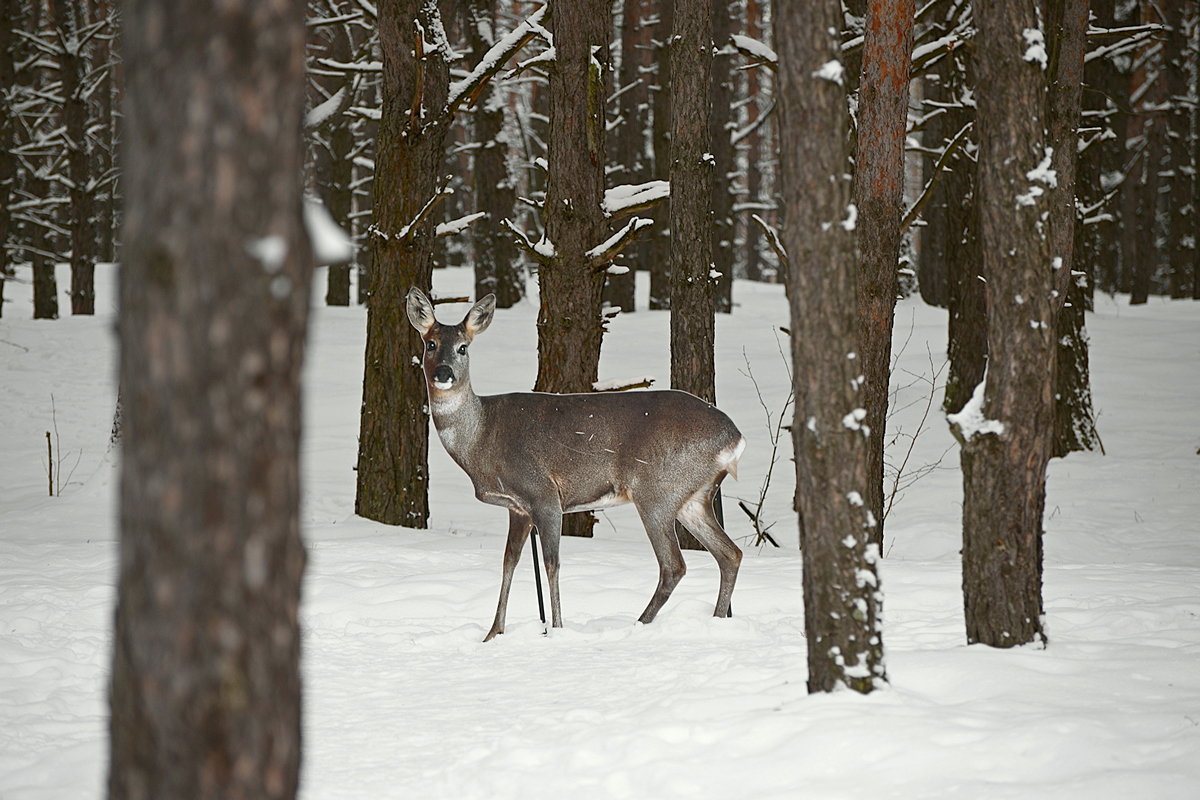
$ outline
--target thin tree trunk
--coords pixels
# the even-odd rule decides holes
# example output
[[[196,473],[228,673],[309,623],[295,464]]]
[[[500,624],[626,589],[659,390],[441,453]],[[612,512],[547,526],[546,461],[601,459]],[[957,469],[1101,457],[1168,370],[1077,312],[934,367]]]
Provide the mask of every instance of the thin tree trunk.
[[[9,253],[9,240],[12,233],[12,220],[10,200],[15,188],[14,184],[17,172],[17,156],[12,152],[15,142],[15,124],[13,102],[16,96],[15,47],[16,40],[12,29],[19,17],[18,0],[0,0],[0,19],[5,20],[0,25],[0,316],[3,316],[3,289],[5,278],[10,274]]]
[[[1056,303],[1056,343],[1055,411],[1052,456],[1064,456],[1070,452],[1093,448],[1098,441],[1091,399],[1088,342],[1084,327],[1085,294],[1079,281],[1071,279],[1076,267],[1076,171],[1078,159],[1078,130],[1082,107],[1083,71],[1090,0],[1052,0],[1048,5],[1047,38],[1053,67],[1046,98],[1047,132],[1057,184],[1052,193],[1050,224]]]
[[[889,387],[891,350],[895,303],[899,289],[898,272],[904,180],[904,157],[915,0],[868,0],[858,108],[858,145],[854,186],[859,251],[858,320],[859,353],[865,382],[861,391],[869,435],[866,448],[868,481],[865,496],[867,507],[876,521],[872,538],[882,553],[884,513],[884,447]]]
[[[1169,97],[1168,146],[1169,156],[1168,175],[1170,219],[1168,233],[1169,293],[1172,298],[1180,299],[1190,296],[1192,266],[1197,248],[1196,236],[1200,233],[1194,190],[1196,164],[1193,160],[1192,134],[1189,110],[1190,84],[1186,54],[1188,47],[1184,0],[1162,5],[1166,15],[1166,80]]]
[[[298,610],[305,557],[299,526],[300,386],[313,260],[301,221],[305,68],[303,3],[226,2],[218,6],[127,0],[123,5],[126,74],[125,227],[121,276],[120,383],[123,388],[123,436],[120,483],[120,560],[113,650],[108,791],[109,798],[292,798],[297,793],[301,752],[300,641]]]
[[[1162,47],[1152,47],[1144,57],[1141,68],[1136,73],[1139,88],[1134,91],[1141,95],[1137,105],[1138,131],[1143,138],[1139,180],[1133,187],[1136,199],[1136,214],[1128,220],[1134,227],[1131,237],[1135,242],[1132,267],[1131,304],[1135,305],[1147,303],[1153,278],[1163,254],[1158,243],[1158,214],[1162,179],[1161,175],[1167,142],[1167,119],[1159,112],[1168,102]],[[1162,24],[1156,9],[1151,3],[1141,3],[1141,24]]]
[[[89,0],[90,20],[96,22],[105,21],[104,35],[96,37],[93,51],[92,70],[106,70],[94,91],[94,118],[90,126],[97,141],[93,154],[94,164],[92,168],[97,181],[108,178],[115,168],[116,118],[113,112],[114,93],[113,88],[116,60],[113,53],[113,41],[118,31],[114,22],[112,3],[107,0]],[[93,200],[94,206],[93,232],[96,237],[95,254],[98,261],[111,262],[115,257],[115,181],[110,181],[97,190]]]
[[[979,407],[972,406],[985,422],[969,413],[958,419],[954,429],[963,441],[961,452],[964,477],[963,534],[963,587],[967,642],[1006,647],[1045,640],[1042,617],[1042,520],[1045,503],[1045,480],[1053,420],[1052,389],[1055,353],[1054,314],[1051,298],[1050,242],[1042,222],[1050,209],[1049,154],[1044,144],[1045,50],[1039,54],[1026,34],[1041,29],[1034,0],[1000,0],[976,6],[977,38],[977,102],[979,146],[978,202],[980,211],[980,238],[987,296],[989,362]]]
[[[83,13],[82,7],[69,3],[52,3],[55,25],[67,44],[60,56],[59,69],[63,101],[62,122],[66,139],[71,253],[71,301],[73,314],[90,315],[95,313],[94,269],[95,265],[95,237],[92,216],[92,197],[87,187],[90,176],[90,160],[87,136],[88,112],[81,85],[89,65],[77,39],[83,24],[78,16]]]
[[[659,21],[655,35],[657,71],[653,102],[653,126],[654,178],[660,180],[669,180],[671,157],[670,123],[673,86],[671,67],[671,37],[675,0],[657,0]],[[661,203],[654,213],[655,223],[649,249],[650,291],[649,310],[665,310],[670,308],[671,301],[670,294],[671,236],[668,224],[668,211]]]
[[[621,57],[617,80],[619,124],[612,159],[617,182],[624,184],[638,184],[647,180],[646,147],[646,127],[649,120],[648,112],[649,94],[644,70],[646,59],[642,43],[645,27],[642,20],[643,0],[622,0]],[[604,302],[621,309],[624,314],[636,311],[636,269],[644,259],[647,243],[640,239],[625,251],[618,263],[630,269],[622,275],[607,275],[603,297]]]
[[[338,119],[332,121],[332,127],[329,131],[329,165],[327,195],[327,208],[335,223],[345,231],[352,231],[353,187],[354,172],[353,155],[355,144],[350,118],[340,114]],[[349,306],[351,283],[350,275],[351,263],[330,264],[327,268],[325,303],[330,306]],[[332,58],[343,63],[351,61],[353,56],[349,32],[344,25],[336,25],[331,32],[332,41],[330,51]],[[345,91],[351,91],[352,81],[346,77],[343,86]]]
[[[373,189],[374,223],[371,230],[372,272],[367,318],[367,336],[357,472],[356,515],[390,524],[422,529],[428,525],[428,420],[424,377],[413,357],[422,351],[420,337],[407,321],[404,299],[411,286],[430,290],[434,239],[432,209],[436,208],[448,120],[445,114],[449,77],[449,44],[437,34],[443,31],[435,0],[385,0],[377,5],[383,63],[383,105],[379,128]],[[434,48],[426,52],[419,44],[426,41]]]
[[[602,337],[601,302],[604,273],[593,266],[587,252],[606,239],[606,223],[601,206],[605,185],[605,111],[604,73],[607,68],[610,13],[608,0],[559,0],[554,6],[551,22],[557,55],[549,86],[548,181],[545,204],[545,230],[556,254],[541,265],[539,277],[541,303],[538,320],[538,373],[534,390],[558,393],[591,391],[597,378]],[[575,514],[564,517],[563,535],[591,535],[592,515]]]
[[[733,119],[734,91],[732,65],[728,46],[736,4],[726,0],[711,0],[712,37],[716,50],[712,58],[709,145],[708,152],[712,154],[714,178],[711,182],[711,210],[712,265],[716,273],[715,308],[719,313],[731,313],[733,304],[732,293],[735,266],[734,259],[735,220],[733,215],[735,158],[731,126]]]
[[[524,276],[518,265],[516,248],[508,231],[502,227],[502,221],[512,216],[516,198],[516,188],[508,170],[508,148],[503,136],[505,107],[494,86],[490,81],[480,95],[474,115],[473,184],[477,210],[487,215],[472,225],[472,233],[475,256],[475,294],[477,298],[494,292],[498,308],[510,308],[524,297]],[[494,3],[490,0],[469,0],[467,35],[474,63],[479,63],[496,38]]]
[[[846,92],[837,69],[841,15],[838,0],[781,4],[777,21],[781,116],[780,124],[781,182],[786,222],[784,241],[790,264],[790,293],[795,399],[794,436],[808,662],[808,691],[831,691],[843,685],[865,694],[886,680],[880,626],[882,598],[876,567],[879,551],[871,540],[873,527],[863,497],[866,487],[866,442],[857,377],[855,254],[848,224],[852,196],[849,182],[841,178],[848,171]]]
[[[742,253],[742,273],[746,279],[753,281],[765,281],[767,277],[763,256],[764,242],[761,227],[750,218],[750,214],[757,214],[764,219],[768,217],[764,211],[756,209],[742,214],[744,235]],[[746,172],[747,202],[754,204],[762,204],[770,198],[763,198],[763,176],[769,165],[764,163],[766,150],[764,143],[767,128],[761,124],[748,136],[746,158]],[[765,75],[769,74],[763,67],[745,71],[747,84],[746,125],[755,125],[763,111],[760,105],[762,96],[767,92]],[[746,4],[746,34],[759,41],[766,41],[767,27],[763,18],[762,0],[749,0]]]

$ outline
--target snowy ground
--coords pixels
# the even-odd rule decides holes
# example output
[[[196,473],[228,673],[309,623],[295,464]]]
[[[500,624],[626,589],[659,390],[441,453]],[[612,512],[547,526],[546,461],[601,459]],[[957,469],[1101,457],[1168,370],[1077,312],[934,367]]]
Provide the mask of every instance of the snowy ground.
[[[956,451],[905,492],[887,522],[885,632],[891,688],[871,695],[807,696],[799,562],[786,443],[766,507],[783,550],[747,548],[730,621],[710,618],[718,577],[707,553],[688,553],[689,573],[653,626],[634,624],[655,583],[655,560],[632,511],[610,511],[592,541],[564,541],[562,591],[567,627],[546,638],[538,621],[528,554],[519,568],[505,636],[481,645],[494,610],[505,526],[504,511],[475,502],[468,481],[432,442],[433,530],[392,529],[352,515],[364,311],[320,308],[315,315],[307,377],[304,529],[311,555],[303,605],[306,745],[302,796],[308,800],[350,798],[1189,798],[1200,792],[1200,303],[1154,301],[1139,309],[1101,297],[1090,323],[1096,405],[1107,455],[1076,455],[1051,465],[1047,521],[1045,595],[1050,646],[1002,651],[964,645],[958,553],[961,485]],[[101,269],[98,317],[31,322],[28,287],[9,284],[0,345],[0,799],[101,798],[106,770],[106,678],[115,569],[115,455],[106,449],[114,396],[112,270]],[[718,399],[750,440],[739,482],[726,482],[727,495],[755,502],[770,452],[767,418],[746,372],[748,360],[772,415],[783,407],[787,381],[775,328],[787,320],[780,287],[737,283],[735,313],[718,321]],[[931,375],[944,361],[945,314],[909,298],[898,310],[900,410],[891,426],[916,431]],[[534,306],[504,311],[474,347],[474,386],[486,393],[529,388],[535,373]],[[617,319],[606,341],[601,378],[668,376],[668,315],[641,311]],[[934,464],[953,442],[935,407],[906,469]],[[65,469],[59,497],[47,497],[46,430]],[[470,275],[453,269],[436,274],[435,289],[469,292]],[[751,532],[744,514],[728,510],[730,535],[745,542]],[[466,308],[440,307],[448,320]]]

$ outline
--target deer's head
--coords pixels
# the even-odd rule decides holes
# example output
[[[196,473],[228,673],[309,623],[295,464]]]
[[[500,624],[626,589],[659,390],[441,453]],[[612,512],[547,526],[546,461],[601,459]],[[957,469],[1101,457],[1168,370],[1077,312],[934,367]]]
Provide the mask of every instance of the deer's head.
[[[432,302],[420,289],[412,287],[407,296],[407,314],[411,323],[421,335],[423,343],[422,365],[431,394],[438,392],[450,392],[470,386],[468,347],[476,335],[485,330],[492,321],[496,300],[494,294],[489,294],[477,302],[458,325],[446,325],[436,321]]]

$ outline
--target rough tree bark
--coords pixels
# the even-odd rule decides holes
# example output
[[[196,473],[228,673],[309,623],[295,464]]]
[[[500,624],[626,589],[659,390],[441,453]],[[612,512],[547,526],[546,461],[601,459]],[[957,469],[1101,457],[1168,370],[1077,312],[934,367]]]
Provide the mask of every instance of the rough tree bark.
[[[715,404],[715,318],[717,283],[713,276],[713,235],[712,212],[714,160],[710,156],[710,89],[712,85],[713,42],[709,0],[675,0],[674,25],[672,36],[673,85],[669,219],[671,234],[671,386]],[[676,530],[682,548],[703,549],[699,542],[678,524]]]
[[[868,480],[865,497],[868,509],[877,522],[871,537],[882,553],[884,514],[884,447],[889,387],[892,333],[898,286],[898,272],[904,180],[904,157],[915,0],[868,0],[858,107],[858,141],[853,194],[856,207],[859,262],[857,306],[860,362],[865,382],[862,388],[865,425],[870,429],[866,447]]]
[[[385,0],[377,5],[383,63],[383,103],[378,135],[373,193],[374,220],[370,233],[372,257],[371,292],[367,305],[367,337],[357,471],[356,515],[390,524],[424,529],[428,522],[428,423],[424,377],[413,357],[421,351],[420,335],[407,322],[404,299],[411,286],[430,291],[434,234],[434,209],[438,203],[445,137],[450,118],[446,112],[450,53],[435,0]]]
[[[183,3],[127,0],[123,3],[125,74],[125,220],[120,288],[120,375],[124,412],[120,488],[120,559],[113,653],[108,792],[109,798],[293,798],[297,790],[301,750],[298,604],[305,559],[299,528],[300,383],[313,257],[301,222],[305,64],[304,2]]]
[[[1053,264],[1056,320],[1056,340],[1055,409],[1052,455],[1061,457],[1071,452],[1095,448],[1098,441],[1091,398],[1088,343],[1084,327],[1085,294],[1081,282],[1072,276],[1076,269],[1076,175],[1078,159],[1078,130],[1082,107],[1083,73],[1090,0],[1050,0],[1047,5],[1047,37],[1051,68],[1046,96],[1047,133],[1057,185],[1052,191],[1050,226]]]
[[[1042,617],[1042,524],[1053,409],[1051,392],[1055,353],[1050,242],[1045,226],[1053,180],[1044,135],[1043,114],[1046,58],[1035,0],[998,0],[977,5],[977,127],[979,138],[978,202],[980,213],[980,239],[987,296],[989,361],[986,376],[961,416],[949,418],[962,443],[961,455],[964,477],[963,534],[963,589],[968,642],[1003,647],[1045,641]]]
[[[794,436],[810,692],[831,691],[842,685],[867,693],[885,679],[880,621],[882,600],[876,567],[879,552],[871,539],[873,527],[863,497],[867,484],[862,398],[858,390],[860,370],[856,349],[856,282],[853,243],[849,228],[851,186],[842,177],[848,170],[846,97],[839,55],[840,3],[836,0],[779,4],[776,30],[779,57],[781,185],[785,219],[784,242],[790,265],[790,299],[795,398]]]
[[[557,393],[590,392],[597,378],[602,336],[601,304],[604,273],[587,253],[606,239],[606,223],[601,204],[605,187],[605,112],[604,73],[607,68],[610,13],[608,0],[560,0],[554,4],[551,24],[557,56],[549,83],[548,181],[544,211],[545,230],[555,254],[541,263],[539,272],[540,306],[538,321],[538,372],[534,390]],[[587,514],[575,514],[564,517],[563,535],[590,535],[594,518]]]

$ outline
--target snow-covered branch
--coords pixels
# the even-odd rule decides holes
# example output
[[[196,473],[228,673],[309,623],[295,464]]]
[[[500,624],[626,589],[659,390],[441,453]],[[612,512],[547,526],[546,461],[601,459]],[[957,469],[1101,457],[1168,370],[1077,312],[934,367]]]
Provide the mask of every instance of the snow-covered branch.
[[[731,35],[730,43],[737,51],[757,63],[767,67],[772,70],[777,70],[778,64],[778,57],[775,51],[767,45],[751,37],[739,34]]]
[[[435,229],[435,236],[440,237],[444,237],[459,234],[466,230],[472,223],[481,218],[487,216],[487,212],[476,212],[437,225]]]
[[[779,261],[779,265],[781,269],[786,269],[790,262],[789,257],[781,240],[777,229],[765,221],[763,218],[756,214],[752,214],[751,218],[763,231],[767,239],[768,243],[776,254]]]
[[[450,86],[447,105],[452,113],[465,103],[470,104],[474,103],[486,82],[496,75],[509,59],[543,30],[541,23],[548,12],[548,5],[544,5],[509,33],[494,43],[468,75]]]
[[[648,209],[669,196],[670,189],[669,182],[664,180],[657,180],[639,184],[627,184],[610,188],[605,191],[601,206],[606,216],[618,217]]]
[[[652,225],[654,221],[635,216],[623,227],[603,242],[585,253],[593,270],[603,268],[611,259],[637,237],[640,231]]]
[[[544,264],[550,261],[555,255],[554,245],[543,237],[537,242],[532,241],[511,219],[503,219],[500,224],[514,234],[514,240],[518,247],[524,251],[540,264]]]

